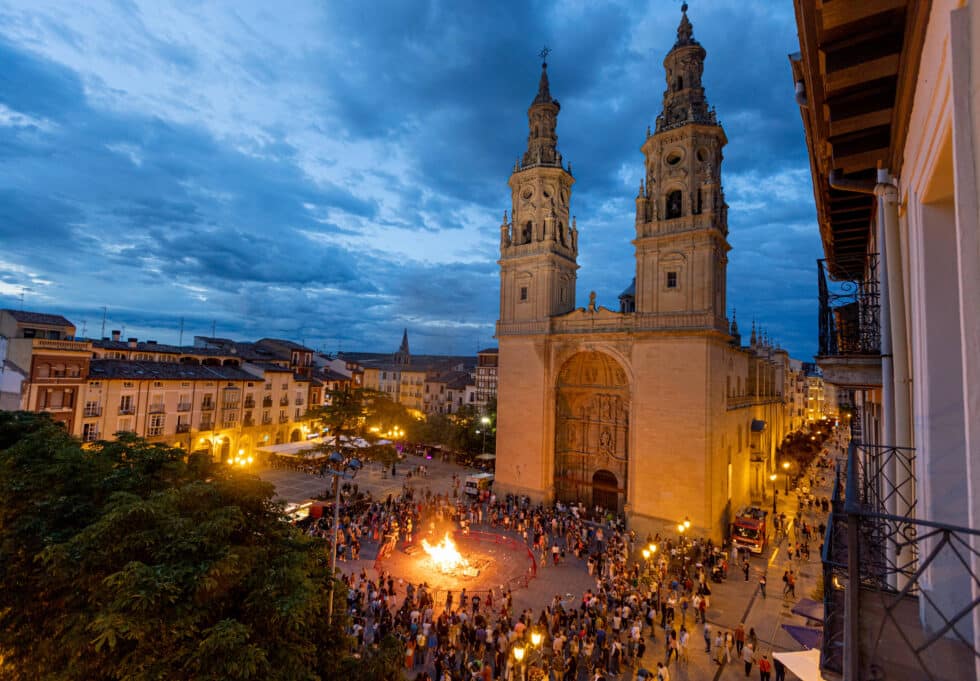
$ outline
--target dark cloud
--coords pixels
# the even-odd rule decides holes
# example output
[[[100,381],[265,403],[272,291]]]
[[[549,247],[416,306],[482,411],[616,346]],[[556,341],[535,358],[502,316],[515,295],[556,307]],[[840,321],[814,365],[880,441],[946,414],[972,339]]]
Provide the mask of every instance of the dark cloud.
[[[658,112],[665,84],[661,61],[673,42],[679,12],[674,4],[589,3],[558,8],[526,2],[331,3],[313,7],[300,50],[276,28],[281,17],[245,4],[224,16],[208,42],[194,43],[194,31],[157,26],[133,4],[108,9],[126,35],[119,46],[103,45],[91,27],[26,9],[5,24],[31,27],[30,37],[0,28],[0,105],[21,117],[0,127],[0,261],[60,278],[44,301],[95,319],[105,303],[132,328],[174,335],[179,317],[202,333],[213,322],[225,336],[287,335],[330,347],[392,349],[406,325],[420,351],[470,351],[489,342],[497,312],[496,225],[510,201],[507,178],[526,141],[526,110],[537,89],[541,43],[553,48],[549,66],[552,92],[563,104],[558,129],[561,150],[576,172],[573,206],[580,230],[579,304],[595,288],[602,303],[612,307],[633,273],[633,199],[642,167],[641,143]],[[729,137],[723,171],[730,211],[729,307],[737,307],[745,329],[754,315],[798,357],[814,352],[813,262],[820,254],[803,137],[786,55],[796,48],[792,9],[765,2],[719,2],[690,9],[696,36],[708,51],[704,84]],[[94,54],[139,66],[150,84],[136,95],[84,57]],[[425,252],[423,235],[472,234],[474,215],[486,218],[470,250]],[[47,40],[81,56],[78,64],[45,49]],[[27,280],[0,267],[7,288]],[[238,90],[211,92],[226,84],[206,77],[216,71]],[[204,25],[201,7],[186,23]],[[330,148],[311,148],[309,140],[328,140]],[[287,94],[296,111],[278,109]]]

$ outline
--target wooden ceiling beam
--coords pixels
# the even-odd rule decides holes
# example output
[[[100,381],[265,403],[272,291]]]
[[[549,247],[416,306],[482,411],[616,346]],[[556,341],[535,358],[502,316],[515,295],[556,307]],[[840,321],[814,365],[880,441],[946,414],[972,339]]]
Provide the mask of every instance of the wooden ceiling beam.
[[[827,73],[825,79],[825,89],[828,94],[845,90],[867,82],[884,78],[891,76],[895,76],[898,72],[900,60],[900,54],[891,54],[835,71]]]
[[[861,170],[877,168],[879,162],[887,163],[890,156],[890,148],[884,147],[846,156],[840,157],[835,156],[833,162],[834,167],[841,170],[846,173],[850,173]]]
[[[887,108],[842,119],[835,121],[832,120],[829,125],[829,137],[835,137],[860,131],[869,128],[890,124],[893,112],[891,108]]]
[[[861,0],[856,2],[831,2],[823,4],[821,14],[823,31],[830,31],[849,24],[865,20],[876,15],[891,11],[902,9],[906,6],[908,0]]]

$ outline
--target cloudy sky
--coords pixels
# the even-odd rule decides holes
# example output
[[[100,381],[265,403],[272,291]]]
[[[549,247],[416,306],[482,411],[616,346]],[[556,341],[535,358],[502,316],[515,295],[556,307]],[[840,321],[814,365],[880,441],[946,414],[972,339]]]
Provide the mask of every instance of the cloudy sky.
[[[176,344],[182,317],[185,339],[212,332],[236,338],[286,336],[322,349],[393,351],[407,326],[414,351],[468,353],[491,344],[498,299],[498,225],[511,200],[506,180],[526,141],[526,111],[536,91],[542,44],[550,46],[551,93],[560,100],[559,147],[577,177],[571,204],[580,230],[579,305],[596,289],[599,303],[613,308],[635,269],[632,245],[635,191],[642,173],[640,146],[659,110],[665,82],[661,61],[676,37],[680,1],[560,2],[434,0],[227,2],[5,0],[0,8],[0,305],[62,312],[90,336],[99,336],[105,305],[108,328],[125,328],[125,334]],[[809,359],[816,347],[816,260],[820,250],[804,143],[787,57],[798,45],[790,0],[694,0],[688,13],[706,50],[705,86],[729,137],[722,174],[730,209],[729,303],[746,333],[753,317],[796,356]]]

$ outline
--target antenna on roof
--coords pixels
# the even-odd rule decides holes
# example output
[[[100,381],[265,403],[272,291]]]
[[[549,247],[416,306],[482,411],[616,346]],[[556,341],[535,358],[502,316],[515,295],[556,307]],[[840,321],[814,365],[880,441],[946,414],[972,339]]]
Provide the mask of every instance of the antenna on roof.
[[[105,331],[107,316],[107,306],[103,306],[103,313],[100,338],[105,338]]]
[[[184,330],[184,318],[182,317],[180,318],[180,322],[179,341],[178,346],[182,346],[182,342]]]
[[[83,320],[82,332],[81,337],[86,337],[87,325],[87,320]]]

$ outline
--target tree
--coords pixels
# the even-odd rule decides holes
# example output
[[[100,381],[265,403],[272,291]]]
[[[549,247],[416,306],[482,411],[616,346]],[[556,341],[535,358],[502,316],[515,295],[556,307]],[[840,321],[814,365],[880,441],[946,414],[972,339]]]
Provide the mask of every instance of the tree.
[[[130,436],[84,446],[49,419],[32,414],[0,412],[0,656],[4,660],[0,678],[18,681],[30,679],[340,679],[349,642],[344,616],[325,622],[329,572],[323,540],[307,537],[282,519],[281,509],[272,502],[273,487],[257,478],[195,455]]]
[[[343,389],[329,392],[328,404],[313,409],[309,414],[333,440],[321,447],[325,450],[338,451],[347,458],[355,456],[365,459],[377,460],[390,465],[398,456],[393,446],[377,444],[395,428],[404,428],[412,419],[403,405],[394,402],[382,393],[363,389]],[[354,442],[359,439],[364,440],[370,446],[358,448]]]

